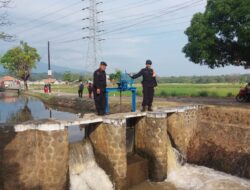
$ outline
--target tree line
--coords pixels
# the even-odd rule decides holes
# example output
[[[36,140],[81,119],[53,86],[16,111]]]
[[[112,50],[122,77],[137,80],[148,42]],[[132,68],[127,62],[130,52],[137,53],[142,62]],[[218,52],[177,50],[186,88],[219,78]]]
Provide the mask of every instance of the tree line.
[[[240,75],[229,75],[211,76],[185,76],[173,77],[175,76],[169,77],[162,77],[158,78],[158,82],[161,83],[185,83],[196,84],[200,84],[219,83],[246,83],[250,82],[250,74],[246,74]]]
[[[246,83],[250,82],[250,74],[236,74],[232,75],[228,75],[208,76],[179,76],[161,77],[157,77],[157,81],[160,83],[178,83],[201,84],[222,83]],[[60,81],[70,82],[79,81],[85,81],[92,80],[92,73],[84,73],[84,74],[67,71],[63,73],[54,72],[53,75],[54,78]],[[47,78],[47,73],[33,73],[30,79],[32,81],[38,81]],[[141,82],[141,79],[138,79],[134,82],[138,84]],[[8,73],[0,73],[0,77],[5,75]],[[110,74],[110,76],[114,75],[116,74]],[[111,81],[113,79],[111,76]]]

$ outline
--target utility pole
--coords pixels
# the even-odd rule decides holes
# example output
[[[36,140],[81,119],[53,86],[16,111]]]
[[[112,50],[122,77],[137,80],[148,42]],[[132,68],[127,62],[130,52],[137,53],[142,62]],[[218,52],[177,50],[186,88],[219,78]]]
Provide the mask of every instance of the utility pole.
[[[50,58],[50,41],[48,41],[48,76],[50,76],[51,67]]]
[[[48,41],[48,81],[49,85],[48,83],[49,87],[49,92],[51,92],[51,86],[52,72],[51,68],[50,55],[50,41]]]
[[[83,11],[88,10],[88,17],[81,19],[84,21],[88,21],[88,25],[86,22],[86,26],[82,28],[83,30],[88,31],[88,34],[82,38],[88,40],[88,45],[87,60],[86,58],[87,63],[86,63],[88,66],[95,67],[98,65],[98,50],[99,52],[98,48],[100,44],[100,43],[103,39],[100,38],[100,35],[103,30],[100,30],[100,25],[104,22],[99,19],[99,15],[104,11],[99,11],[99,4],[100,6],[103,2],[96,0],[89,0],[88,2],[88,6],[82,9]]]

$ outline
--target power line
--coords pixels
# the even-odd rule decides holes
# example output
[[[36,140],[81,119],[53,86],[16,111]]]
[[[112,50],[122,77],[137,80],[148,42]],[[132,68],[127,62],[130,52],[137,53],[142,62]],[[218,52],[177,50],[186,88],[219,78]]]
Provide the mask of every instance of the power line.
[[[113,29],[113,30],[102,33],[103,34],[108,34],[112,33],[115,34],[115,32],[118,33],[116,32],[123,33],[121,32],[130,28],[132,28],[136,26],[140,26],[140,25],[148,22],[156,18],[158,18],[175,12],[186,8],[196,4],[202,1],[203,0],[201,0],[193,2],[194,1],[188,1],[182,4],[181,5],[183,5],[184,4],[184,6],[180,6],[180,5],[180,4],[170,7],[169,7],[166,9],[162,9],[161,11],[157,11],[161,14],[153,14],[145,16],[138,18],[138,20],[142,19],[142,20],[132,24],[119,28]],[[74,42],[83,39],[78,38],[76,39],[64,41],[62,42],[65,43]],[[170,10],[169,12],[169,9],[173,9],[174,10]],[[176,8],[174,9],[172,8]],[[136,18],[135,20],[137,20]],[[193,3],[190,3],[191,2]],[[144,19],[145,18],[147,19]]]
[[[78,39],[68,40],[59,42],[55,42],[53,43],[60,44],[69,43],[73,42],[82,41],[85,39],[79,38]],[[150,34],[138,34],[135,36],[148,36],[152,35],[163,34],[167,32],[173,32],[171,31],[167,31],[165,32],[158,32]],[[167,26],[180,24],[189,23],[186,21],[184,22],[182,22],[174,23],[166,25]],[[112,38],[108,38],[105,40],[108,40],[112,39],[110,40],[117,39],[125,39],[128,37],[123,37],[119,38],[121,37],[114,38],[110,37]],[[184,31],[182,30],[173,30],[176,31]],[[120,33],[115,33],[118,34],[122,34]]]
[[[37,25],[21,31],[17,32],[18,34],[22,34],[22,33],[36,29],[42,27],[51,23],[55,21],[60,20],[67,17],[77,14],[82,10],[77,10],[79,11],[75,11],[63,16],[57,18],[49,21],[42,24]]]
[[[130,9],[130,10],[136,8],[144,6],[149,4],[156,3],[155,0],[142,0],[142,1],[135,3],[137,2],[133,2],[132,4],[130,3],[126,5],[121,7],[122,8],[110,8],[106,10],[105,11],[104,9],[105,13],[109,13],[113,14],[115,12],[119,12],[124,11]],[[157,3],[160,1],[162,0],[158,0]],[[151,2],[146,2],[149,1]]]
[[[174,9],[175,10],[167,11],[162,11],[162,13],[154,15],[153,15],[150,17],[149,18],[145,17],[145,19],[141,21],[136,22],[132,24],[129,24],[129,25],[114,29],[110,31],[105,32],[102,34],[107,34],[112,33],[118,31],[127,30],[129,28],[140,25],[141,24],[143,24],[156,18],[158,18],[164,16],[168,14],[173,13],[175,12],[191,6],[204,0],[199,0],[195,2],[187,5],[182,6],[182,7]]]
[[[21,33],[26,32],[32,30],[34,30],[36,28],[41,27],[48,24],[53,22],[53,21],[60,20],[58,19],[64,18],[68,16],[71,16],[71,14],[67,15],[66,15],[62,17],[60,17],[56,19],[55,19],[52,21],[50,21],[44,24],[38,25],[34,27],[28,29],[20,32]],[[156,14],[151,14],[149,15],[144,15],[138,18],[134,18],[133,20],[138,20],[148,17],[155,15]],[[170,7],[166,9],[157,10],[154,12],[158,12],[159,14],[159,12],[168,10],[175,7],[179,7],[181,5],[177,5]],[[58,34],[56,37],[57,39],[60,38],[65,35],[66,35],[70,34],[68,32],[64,34],[59,36],[58,38]],[[116,25],[117,26],[119,25],[123,25],[122,22],[121,23]],[[183,4],[185,4],[191,1],[188,1]],[[60,27],[56,27],[59,28],[63,26],[58,26]],[[50,38],[53,39],[54,41],[54,38]],[[132,15],[130,15],[130,16],[134,16]],[[129,18],[129,14],[128,16]],[[74,32],[73,30],[72,32]],[[48,40],[47,38],[46,40]]]
[[[134,37],[152,36],[156,36],[166,34],[168,33],[179,32],[183,31],[183,29],[178,29],[180,30],[175,30],[165,31],[152,33],[146,34],[139,34],[135,36],[133,36],[131,37],[130,35],[129,39],[133,38]],[[119,37],[115,38],[107,38],[107,40],[115,40],[128,39],[128,37]]]
[[[60,12],[64,10],[68,10],[67,9],[76,5],[82,2],[75,2],[65,7],[63,7],[54,11],[51,12],[44,15],[31,20],[25,23],[19,25],[18,24],[16,28],[19,27],[25,26],[41,20],[42,19],[46,18],[47,17],[55,14]]]
[[[185,16],[174,18],[163,20],[160,21],[162,25],[162,22],[165,22],[177,20],[184,18],[186,18],[193,15],[187,15]],[[63,36],[71,34],[75,32],[77,32],[80,30],[76,29],[78,30],[73,30],[65,33],[61,35],[57,38],[55,38],[57,39],[51,38],[55,40],[54,41],[58,39],[58,38],[62,38]],[[116,33],[111,33],[114,34],[118,34],[123,32],[114,32]],[[139,29],[134,29],[136,30],[132,30],[135,31]],[[135,20],[136,20],[136,18],[132,19]],[[169,7],[172,8],[174,7]],[[129,31],[131,31],[130,29]]]
[[[122,19],[116,20],[117,19],[112,19],[117,21],[112,22],[108,22],[111,20],[108,20],[105,24],[105,26],[110,26],[111,28],[111,25],[121,25],[125,24],[129,22],[133,22],[133,21],[141,19],[152,16],[163,11],[167,11],[167,10],[179,7],[181,5],[175,5],[175,6],[162,9],[158,9],[150,12],[153,12],[153,14],[144,14],[146,15],[139,14],[129,15]],[[193,5],[196,6],[200,4],[195,4],[197,5]]]

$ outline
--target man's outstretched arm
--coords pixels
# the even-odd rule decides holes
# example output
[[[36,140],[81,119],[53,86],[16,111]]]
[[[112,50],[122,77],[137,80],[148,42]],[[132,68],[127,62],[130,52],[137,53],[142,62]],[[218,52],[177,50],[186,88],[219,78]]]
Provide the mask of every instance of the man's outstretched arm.
[[[141,77],[143,73],[142,70],[140,72],[136,74],[131,76],[131,78],[135,79],[140,77],[140,75]]]

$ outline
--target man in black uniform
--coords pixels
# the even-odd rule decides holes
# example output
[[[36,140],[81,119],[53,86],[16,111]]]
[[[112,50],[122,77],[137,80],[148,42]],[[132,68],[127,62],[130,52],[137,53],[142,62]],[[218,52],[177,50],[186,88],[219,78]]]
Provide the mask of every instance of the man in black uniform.
[[[135,79],[141,76],[143,77],[142,83],[143,89],[143,94],[142,111],[145,112],[146,110],[146,106],[148,106],[148,111],[153,111],[152,108],[153,99],[154,95],[154,89],[157,85],[156,79],[156,75],[154,71],[151,67],[152,66],[152,62],[151,60],[147,60],[146,63],[146,68],[142,69],[139,73],[132,76],[130,76],[134,79]]]
[[[105,115],[106,101],[106,97],[105,92],[107,84],[106,81],[106,72],[105,72],[107,65],[105,62],[101,62],[100,65],[99,69],[97,69],[94,73],[94,78],[93,89],[95,104],[98,115]]]

